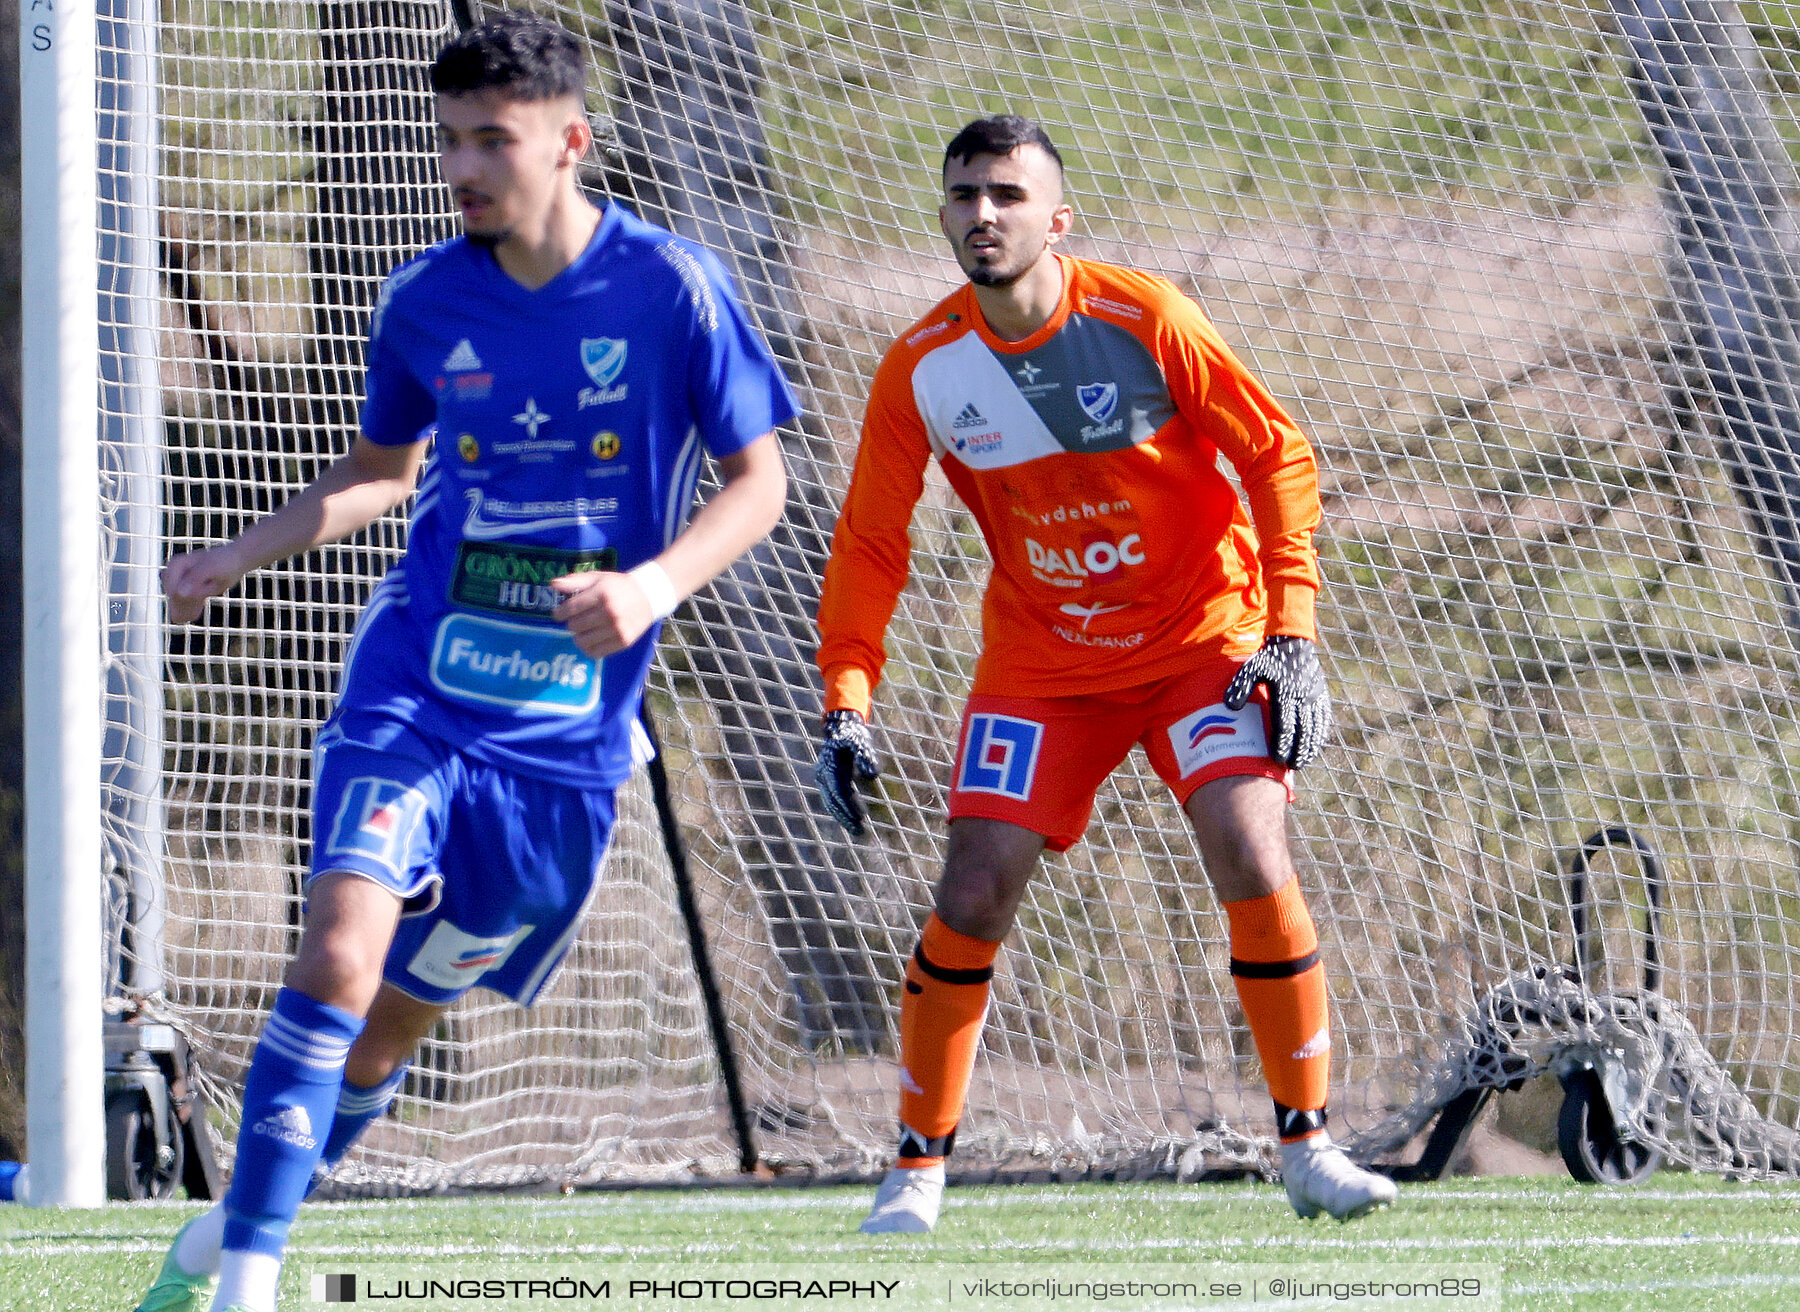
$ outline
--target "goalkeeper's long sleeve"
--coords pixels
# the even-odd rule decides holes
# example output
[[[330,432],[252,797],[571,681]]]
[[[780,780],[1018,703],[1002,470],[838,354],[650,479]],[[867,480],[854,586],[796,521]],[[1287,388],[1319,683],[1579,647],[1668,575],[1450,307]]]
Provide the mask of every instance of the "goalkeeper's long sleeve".
[[[819,615],[821,640],[817,659],[824,679],[824,711],[853,710],[866,718],[886,660],[885,633],[910,570],[910,520],[921,495],[930,448],[917,413],[887,402],[892,387],[878,385],[871,396],[850,487],[836,528],[822,588]]]

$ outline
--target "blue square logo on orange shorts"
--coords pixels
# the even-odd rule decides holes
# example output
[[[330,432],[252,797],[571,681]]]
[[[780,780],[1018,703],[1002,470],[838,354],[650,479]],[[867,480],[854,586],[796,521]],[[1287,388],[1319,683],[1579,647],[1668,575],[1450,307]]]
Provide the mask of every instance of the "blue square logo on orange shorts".
[[[1044,728],[1041,723],[1002,715],[982,713],[970,716],[964,752],[957,787],[959,791],[993,793],[1023,801],[1029,799]]]

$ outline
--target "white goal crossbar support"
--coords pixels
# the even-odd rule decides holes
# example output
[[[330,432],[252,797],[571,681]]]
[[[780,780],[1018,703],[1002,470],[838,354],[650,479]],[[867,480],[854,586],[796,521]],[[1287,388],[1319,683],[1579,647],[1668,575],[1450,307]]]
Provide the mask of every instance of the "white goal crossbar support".
[[[99,541],[96,133],[96,12],[93,0],[21,0],[21,102],[23,382],[23,632],[25,778],[27,1131],[35,1205],[99,1206],[105,1195],[101,828],[101,698]]]

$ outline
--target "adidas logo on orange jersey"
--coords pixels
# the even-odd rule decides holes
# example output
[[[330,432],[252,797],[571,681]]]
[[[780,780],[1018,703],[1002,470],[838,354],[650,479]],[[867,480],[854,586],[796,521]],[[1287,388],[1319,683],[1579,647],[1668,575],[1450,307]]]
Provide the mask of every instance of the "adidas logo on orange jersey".
[[[952,421],[952,427],[956,429],[966,429],[986,426],[988,422],[981,414],[973,402],[969,402]]]

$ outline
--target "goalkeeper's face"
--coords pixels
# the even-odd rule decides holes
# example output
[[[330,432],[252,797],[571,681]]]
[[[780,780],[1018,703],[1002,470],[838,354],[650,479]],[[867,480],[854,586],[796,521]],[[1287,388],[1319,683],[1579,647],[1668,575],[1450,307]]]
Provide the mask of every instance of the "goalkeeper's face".
[[[965,160],[950,159],[945,170],[945,201],[940,210],[940,224],[963,271],[976,286],[1009,288],[1031,271],[1072,226],[1072,211],[1064,201],[1061,169],[1053,157],[1036,145],[1023,145],[1006,155],[980,154]]]
[[[579,102],[572,98],[533,101],[509,98],[492,90],[462,95],[440,95],[437,100],[438,140],[441,171],[471,239],[492,246],[517,236],[530,241],[540,240],[559,204],[578,192],[575,169],[592,138]]]

